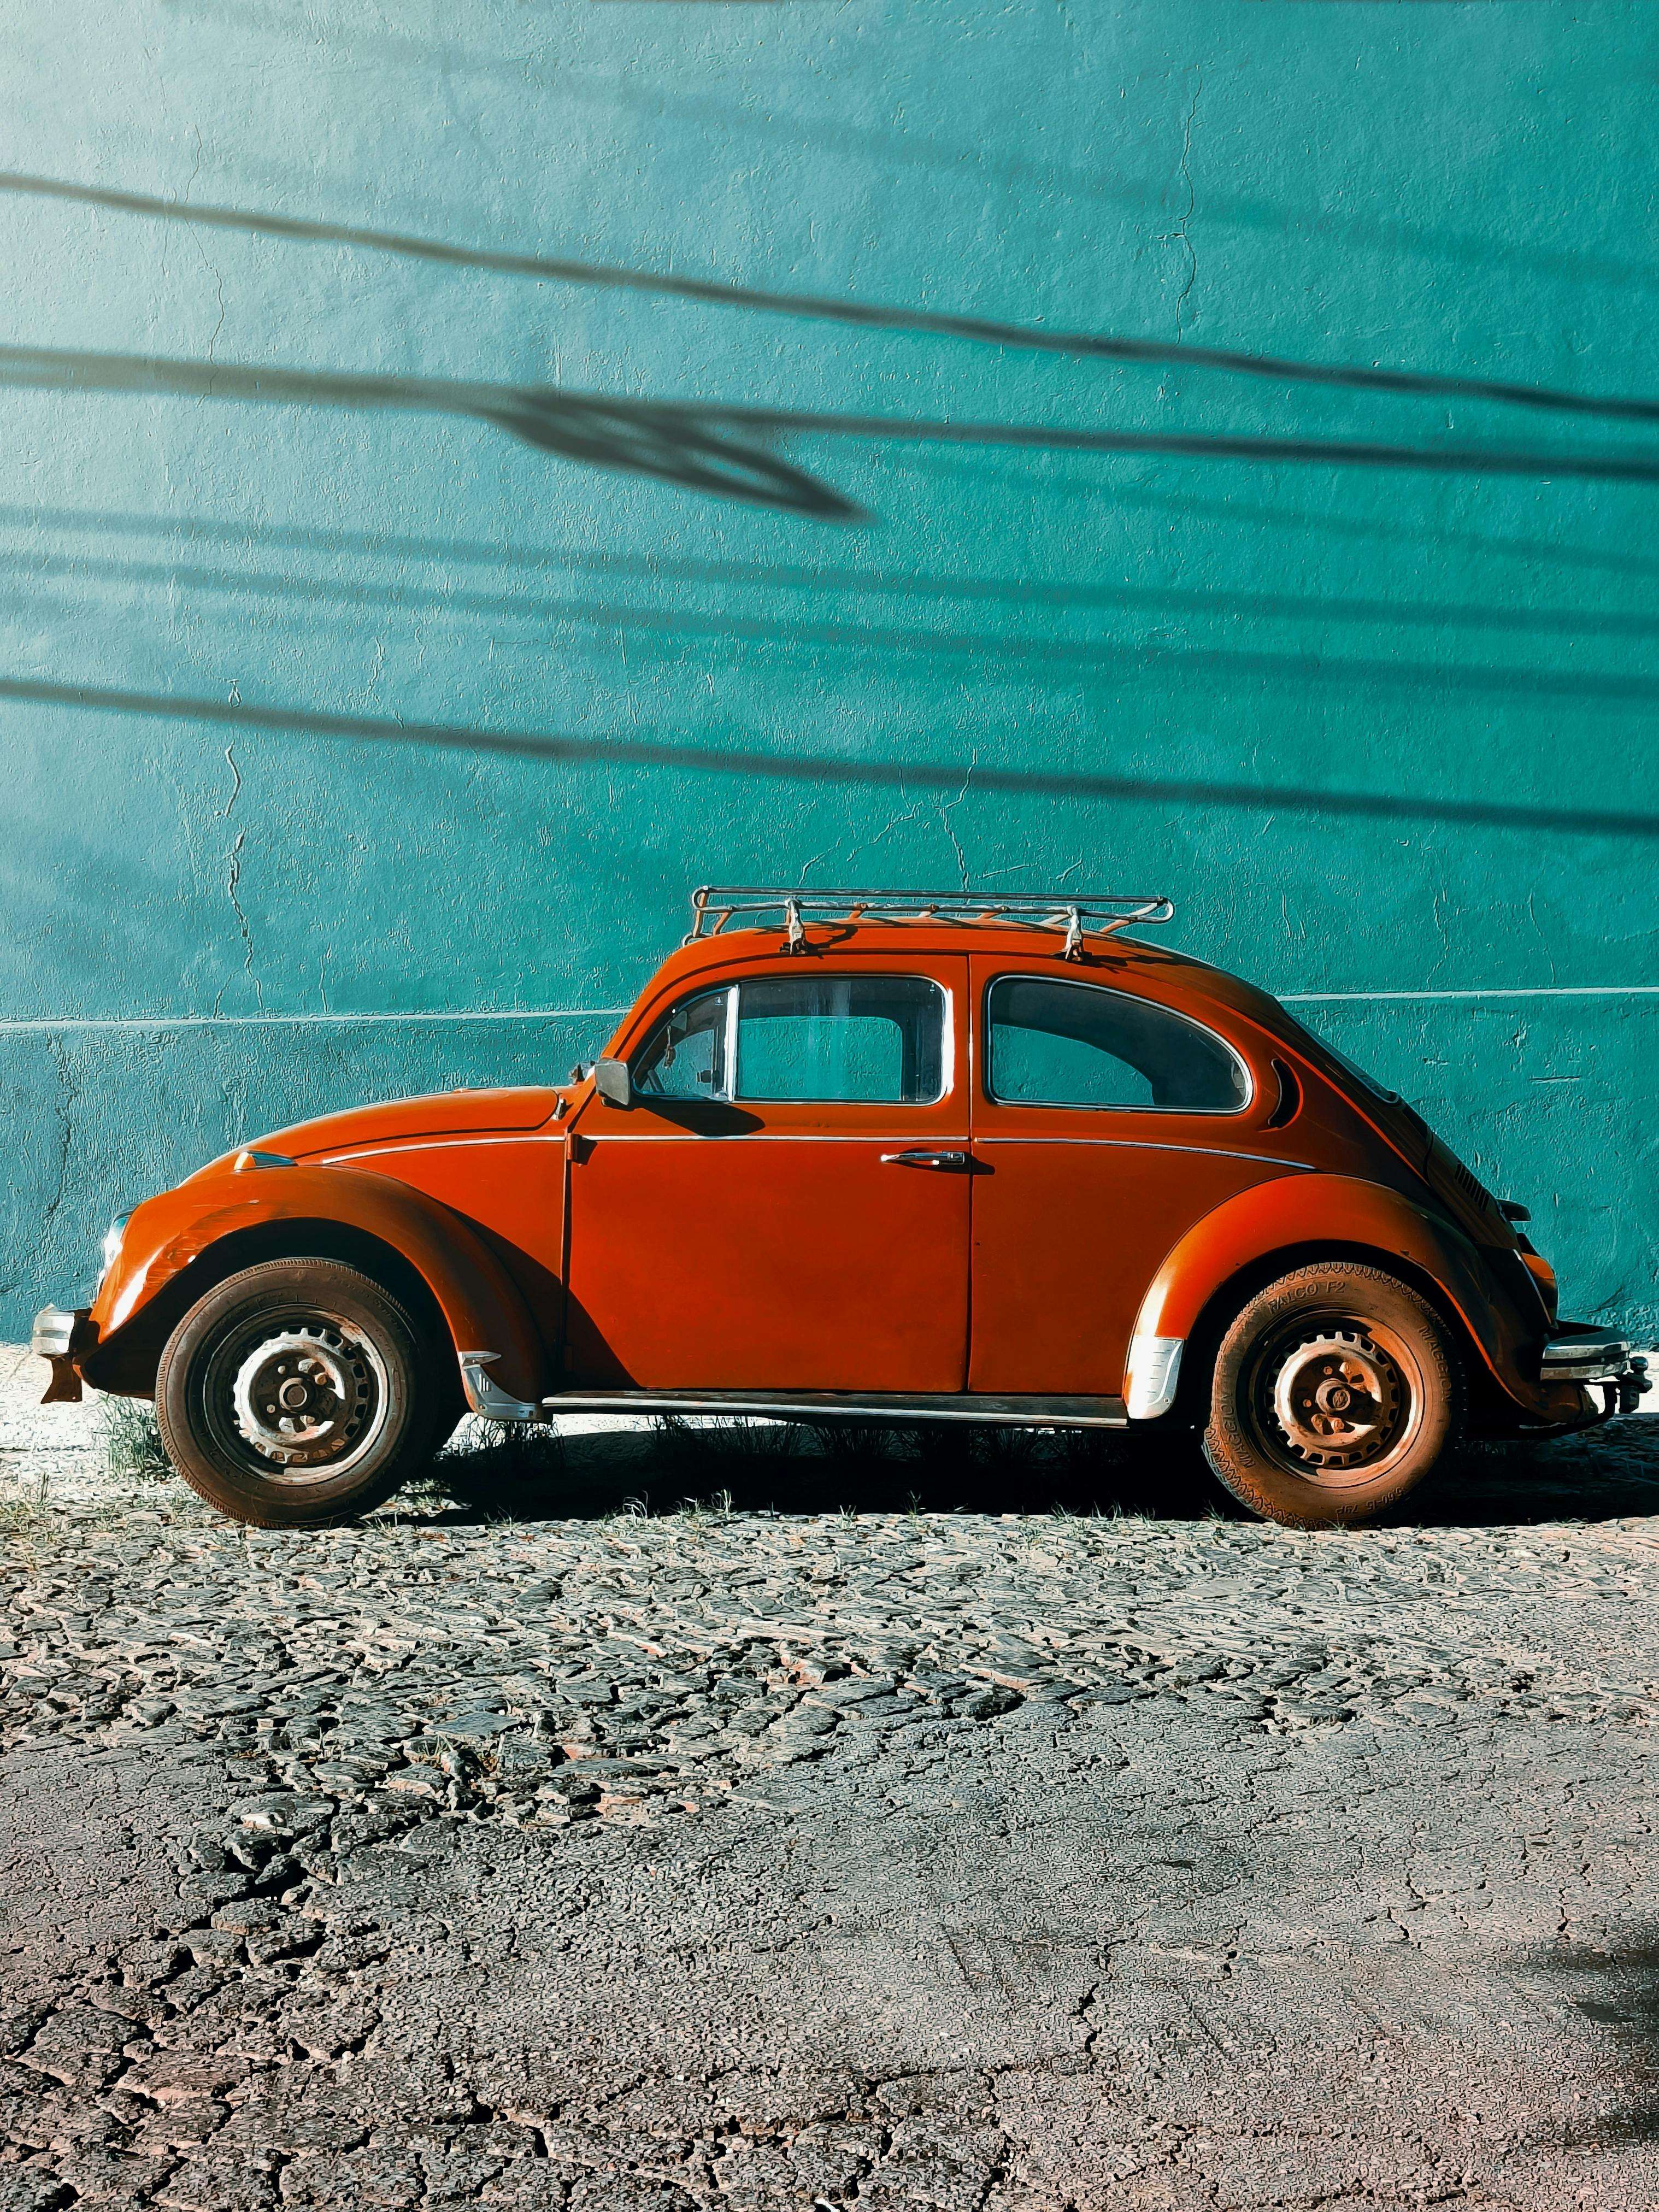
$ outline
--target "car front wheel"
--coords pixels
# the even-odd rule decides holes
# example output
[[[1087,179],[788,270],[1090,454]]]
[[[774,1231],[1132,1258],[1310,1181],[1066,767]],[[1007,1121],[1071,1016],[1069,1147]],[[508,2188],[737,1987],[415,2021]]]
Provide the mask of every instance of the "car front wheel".
[[[179,1473],[208,1502],[240,1521],[266,1527],[321,1526],[353,1517],[380,1504],[429,1462],[452,1407],[443,1389],[450,1367],[399,1301],[367,1274],[332,1260],[295,1257],[253,1266],[213,1287],[186,1314],[165,1346],[157,1376],[156,1409],[164,1443]]]
[[[1287,1525],[1310,1528],[1360,1522],[1389,1507],[1438,1465],[1455,1443],[1462,1421],[1462,1373],[1444,1324],[1417,1292],[1378,1268],[1333,1262],[1300,1269],[1265,1287],[1243,1309],[1223,1339],[1216,1361],[1204,1448],[1211,1467],[1229,1492],[1253,1511]]]

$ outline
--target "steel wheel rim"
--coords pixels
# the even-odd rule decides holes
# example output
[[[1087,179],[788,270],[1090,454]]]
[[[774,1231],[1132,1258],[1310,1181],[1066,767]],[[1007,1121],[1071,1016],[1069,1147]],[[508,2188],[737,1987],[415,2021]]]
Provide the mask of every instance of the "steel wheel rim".
[[[315,1487],[359,1467],[380,1441],[392,1410],[389,1377],[383,1352],[362,1325],[340,1314],[298,1304],[265,1309],[229,1327],[214,1346],[203,1370],[199,1403],[213,1446],[241,1475],[286,1488]]]
[[[1366,1316],[1343,1313],[1308,1313],[1279,1325],[1265,1337],[1251,1361],[1244,1394],[1250,1423],[1259,1443],[1279,1466],[1318,1488],[1350,1489],[1371,1483],[1398,1463],[1420,1435],[1425,1412],[1424,1375],[1419,1357],[1406,1338]]]

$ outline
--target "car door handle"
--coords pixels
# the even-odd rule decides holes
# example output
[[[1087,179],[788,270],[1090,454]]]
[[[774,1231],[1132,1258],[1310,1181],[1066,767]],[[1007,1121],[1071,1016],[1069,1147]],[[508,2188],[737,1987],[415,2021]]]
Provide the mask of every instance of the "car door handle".
[[[880,1164],[945,1170],[962,1169],[968,1165],[968,1154],[963,1151],[913,1149],[880,1155]]]

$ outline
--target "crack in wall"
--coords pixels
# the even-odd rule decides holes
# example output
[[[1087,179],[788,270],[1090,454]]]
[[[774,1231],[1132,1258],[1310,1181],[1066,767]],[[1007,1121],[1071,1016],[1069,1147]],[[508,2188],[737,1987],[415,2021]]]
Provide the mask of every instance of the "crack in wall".
[[[1187,204],[1174,231],[1164,234],[1162,242],[1178,242],[1187,260],[1188,271],[1185,282],[1176,299],[1175,323],[1177,343],[1182,335],[1184,310],[1196,278],[1196,256],[1189,238],[1189,224],[1195,208],[1195,192],[1190,169],[1190,153],[1195,115],[1202,86],[1201,70],[1194,69],[1194,88],[1184,125],[1183,140],[1178,165],[1180,176],[1187,189]]]
[[[239,831],[229,857],[226,890],[234,913],[245,948],[244,972],[252,982],[259,1012],[264,1012],[262,986],[253,966],[255,949],[250,927],[238,896],[237,889],[241,871],[241,855],[246,836],[246,830]],[[214,1010],[216,1015],[219,1012],[225,987],[222,983],[216,996]]]
[[[265,1012],[261,981],[254,969],[255,949],[251,928],[238,895],[246,830],[240,829],[228,856],[226,890],[245,948],[244,973],[252,983],[259,1013]],[[225,748],[225,757],[234,779],[232,791],[224,808],[219,811],[216,818],[228,819],[244,783],[231,745]],[[227,984],[222,983],[215,997],[213,1013],[218,1017]],[[238,688],[232,684],[233,696]]]
[[[950,816],[965,799],[977,763],[977,752],[972,756],[960,789],[955,798],[938,809],[939,823],[951,846],[959,873],[959,889],[964,892],[969,890],[969,871],[964,851],[955,832]]]
[[[81,1097],[62,1038],[53,1034],[46,1042],[58,1079],[53,1093],[52,1109],[56,1129],[56,1155],[51,1194],[41,1209],[29,1255],[31,1267],[51,1250],[56,1222],[68,1188],[68,1170],[73,1143],[73,1110]],[[0,1282],[0,1293],[9,1295],[21,1285],[15,1278]]]
[[[216,265],[208,262],[204,255],[204,264],[215,281],[217,296],[218,315],[215,328],[208,340],[206,352],[210,364],[215,360],[215,349],[224,325],[226,315],[223,278]]]

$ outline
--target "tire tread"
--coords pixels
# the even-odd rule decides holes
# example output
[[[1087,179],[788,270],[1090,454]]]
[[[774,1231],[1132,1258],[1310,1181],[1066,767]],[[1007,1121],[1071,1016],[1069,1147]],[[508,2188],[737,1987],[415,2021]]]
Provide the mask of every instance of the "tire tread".
[[[1454,1453],[1462,1433],[1465,1396],[1464,1376],[1444,1322],[1417,1290],[1381,1267],[1343,1261],[1311,1263],[1268,1284],[1248,1301],[1224,1334],[1214,1364],[1208,1420],[1201,1440],[1206,1460],[1224,1488],[1251,1511],[1286,1526],[1313,1528],[1355,1524],[1387,1510]],[[1433,1433],[1421,1449],[1370,1483],[1328,1489],[1296,1475],[1267,1457],[1251,1435],[1231,1386],[1243,1346],[1300,1304],[1363,1310],[1368,1298],[1382,1306],[1398,1301],[1417,1332],[1417,1350],[1432,1382]]]
[[[176,1471],[195,1492],[219,1510],[248,1525],[266,1528],[322,1528],[354,1520],[386,1501],[428,1462],[438,1444],[444,1407],[440,1384],[442,1368],[428,1335],[393,1291],[362,1270],[331,1258],[297,1255],[256,1263],[213,1286],[183,1316],[163,1349],[156,1376],[155,1408],[164,1444]],[[394,1357],[407,1370],[409,1401],[396,1443],[381,1461],[372,1458],[354,1480],[330,1492],[320,1485],[307,1490],[261,1489],[258,1476],[238,1481],[217,1464],[191,1418],[188,1382],[194,1364],[207,1352],[216,1329],[259,1294],[295,1302],[310,1297],[358,1304],[369,1325],[386,1329]]]

